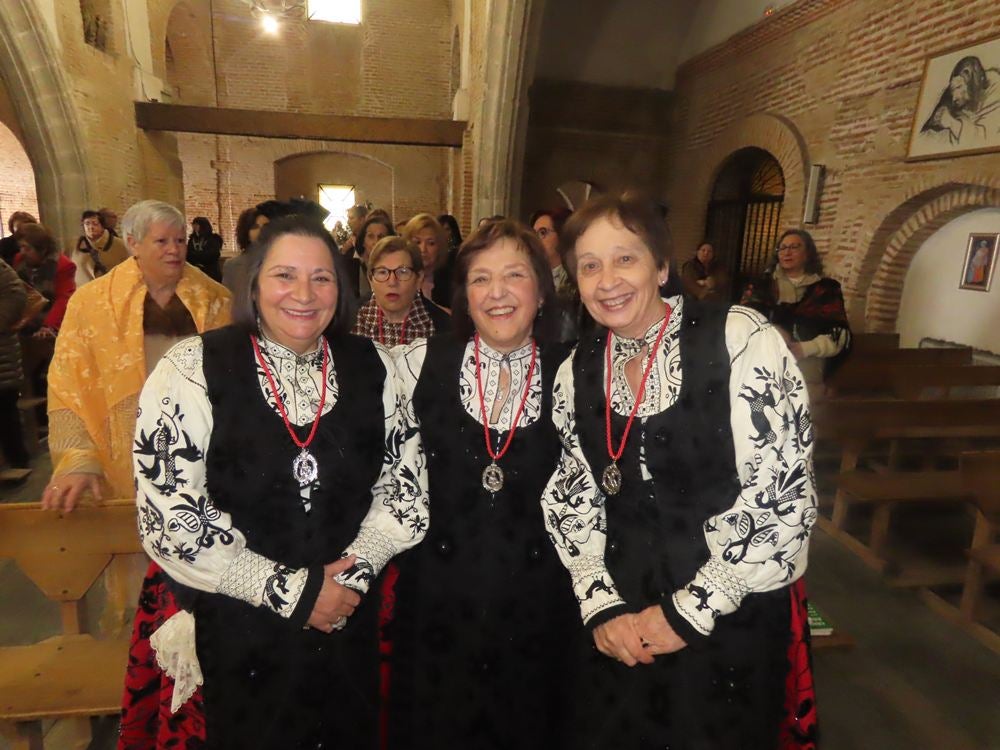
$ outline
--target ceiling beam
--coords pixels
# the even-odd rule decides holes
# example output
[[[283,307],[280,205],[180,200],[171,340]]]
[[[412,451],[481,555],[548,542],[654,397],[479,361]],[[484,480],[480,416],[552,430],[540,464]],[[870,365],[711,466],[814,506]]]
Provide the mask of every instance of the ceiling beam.
[[[467,122],[463,121],[436,119],[366,117],[310,114],[169,104],[137,101],[135,105],[136,124],[140,129],[166,131],[292,139],[304,139],[379,144],[430,146],[460,148]]]

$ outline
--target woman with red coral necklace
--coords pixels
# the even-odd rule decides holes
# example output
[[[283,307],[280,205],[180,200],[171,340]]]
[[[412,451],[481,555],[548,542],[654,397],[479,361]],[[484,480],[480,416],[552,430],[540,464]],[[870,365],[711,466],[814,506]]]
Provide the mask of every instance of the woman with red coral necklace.
[[[565,351],[549,343],[550,304],[555,300],[551,274],[539,241],[528,228],[511,221],[497,221],[477,230],[457,253],[453,318],[455,335],[435,336],[395,352],[405,410],[419,427],[427,454],[433,520],[427,539],[399,562],[390,718],[390,748],[561,748],[559,701],[571,684],[566,666],[576,625],[573,600],[557,557],[548,540],[536,501],[558,457],[559,445],[550,417],[552,379]]]
[[[816,716],[786,705],[786,677],[791,671],[788,657],[795,620],[803,613],[791,591],[805,570],[809,535],[816,518],[816,497],[811,459],[812,433],[804,380],[778,331],[752,310],[660,294],[669,276],[670,242],[665,222],[652,203],[629,195],[601,197],[582,207],[566,224],[560,242],[566,266],[576,278],[583,303],[602,330],[582,340],[556,376],[553,418],[564,446],[560,462],[543,495],[542,506],[552,541],[570,574],[583,619],[593,638],[573,700],[574,748],[665,747],[709,749],[790,747],[786,729],[808,739]]]
[[[288,216],[267,224],[250,252],[247,273],[234,308],[234,325],[175,345],[151,374],[141,395],[134,454],[140,534],[145,548],[169,576],[185,609],[158,629],[151,643],[175,680],[174,700],[181,703],[202,677],[207,748],[377,748],[377,605],[366,595],[391,557],[422,540],[427,528],[426,476],[419,434],[405,427],[388,350],[350,333],[344,260],[321,223],[301,216]]]

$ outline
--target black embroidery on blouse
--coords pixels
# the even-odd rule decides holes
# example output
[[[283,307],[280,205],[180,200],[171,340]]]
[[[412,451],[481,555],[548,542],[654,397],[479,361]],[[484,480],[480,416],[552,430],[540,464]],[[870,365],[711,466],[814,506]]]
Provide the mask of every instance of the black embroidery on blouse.
[[[203,456],[202,451],[193,444],[188,434],[182,427],[183,415],[178,404],[174,404],[172,411],[162,410],[155,429],[148,435],[141,429],[135,441],[134,455],[147,456],[153,460],[147,465],[141,460],[136,460],[142,476],[149,480],[157,491],[167,496],[174,494],[178,488],[186,486],[188,482],[184,475],[184,471],[178,464],[178,459],[192,463],[200,460]],[[164,399],[164,406],[169,406],[169,399]]]

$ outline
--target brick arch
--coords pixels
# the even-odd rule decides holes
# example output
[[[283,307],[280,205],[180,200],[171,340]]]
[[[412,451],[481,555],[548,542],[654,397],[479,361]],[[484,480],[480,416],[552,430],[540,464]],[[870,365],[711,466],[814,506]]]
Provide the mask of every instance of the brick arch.
[[[7,86],[35,175],[40,218],[66,242],[78,234],[80,213],[90,202],[86,175],[88,171],[81,135],[82,130],[70,93],[70,87],[60,67],[60,57],[53,48],[47,24],[31,0],[4,0],[0,5],[0,74]]]
[[[730,126],[703,149],[701,162],[706,167],[694,175],[685,175],[683,189],[676,191],[672,209],[675,236],[677,247],[694,249],[703,232],[707,209],[715,182],[721,169],[732,154],[741,149],[751,147],[763,149],[772,155],[780,164],[785,182],[785,195],[782,213],[782,228],[797,225],[802,214],[809,157],[805,141],[791,120],[779,115],[768,113],[758,113],[749,116]]]
[[[888,213],[873,234],[856,277],[855,286],[860,290],[870,278],[865,298],[865,331],[895,332],[906,273],[919,248],[936,231],[955,218],[972,210],[987,207],[1000,207],[1000,179],[988,176],[980,178],[973,177],[967,182],[950,182],[929,186],[917,186],[898,206]]]
[[[390,211],[390,215],[394,215],[397,208],[396,196],[397,182],[396,168],[390,163],[369,153],[358,153],[350,144],[320,142],[302,143],[291,141],[284,141],[273,162],[276,182],[282,166],[296,160],[319,156],[337,156],[370,164],[369,175],[374,171],[380,173],[380,178],[388,181],[389,205],[383,207]]]

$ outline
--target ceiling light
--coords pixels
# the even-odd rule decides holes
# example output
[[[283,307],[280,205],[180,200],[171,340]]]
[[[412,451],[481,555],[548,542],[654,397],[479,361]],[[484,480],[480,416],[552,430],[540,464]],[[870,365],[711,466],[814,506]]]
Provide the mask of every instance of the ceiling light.
[[[262,14],[260,17],[261,26],[265,33],[272,35],[276,35],[279,31],[280,25],[277,18],[270,14]]]

